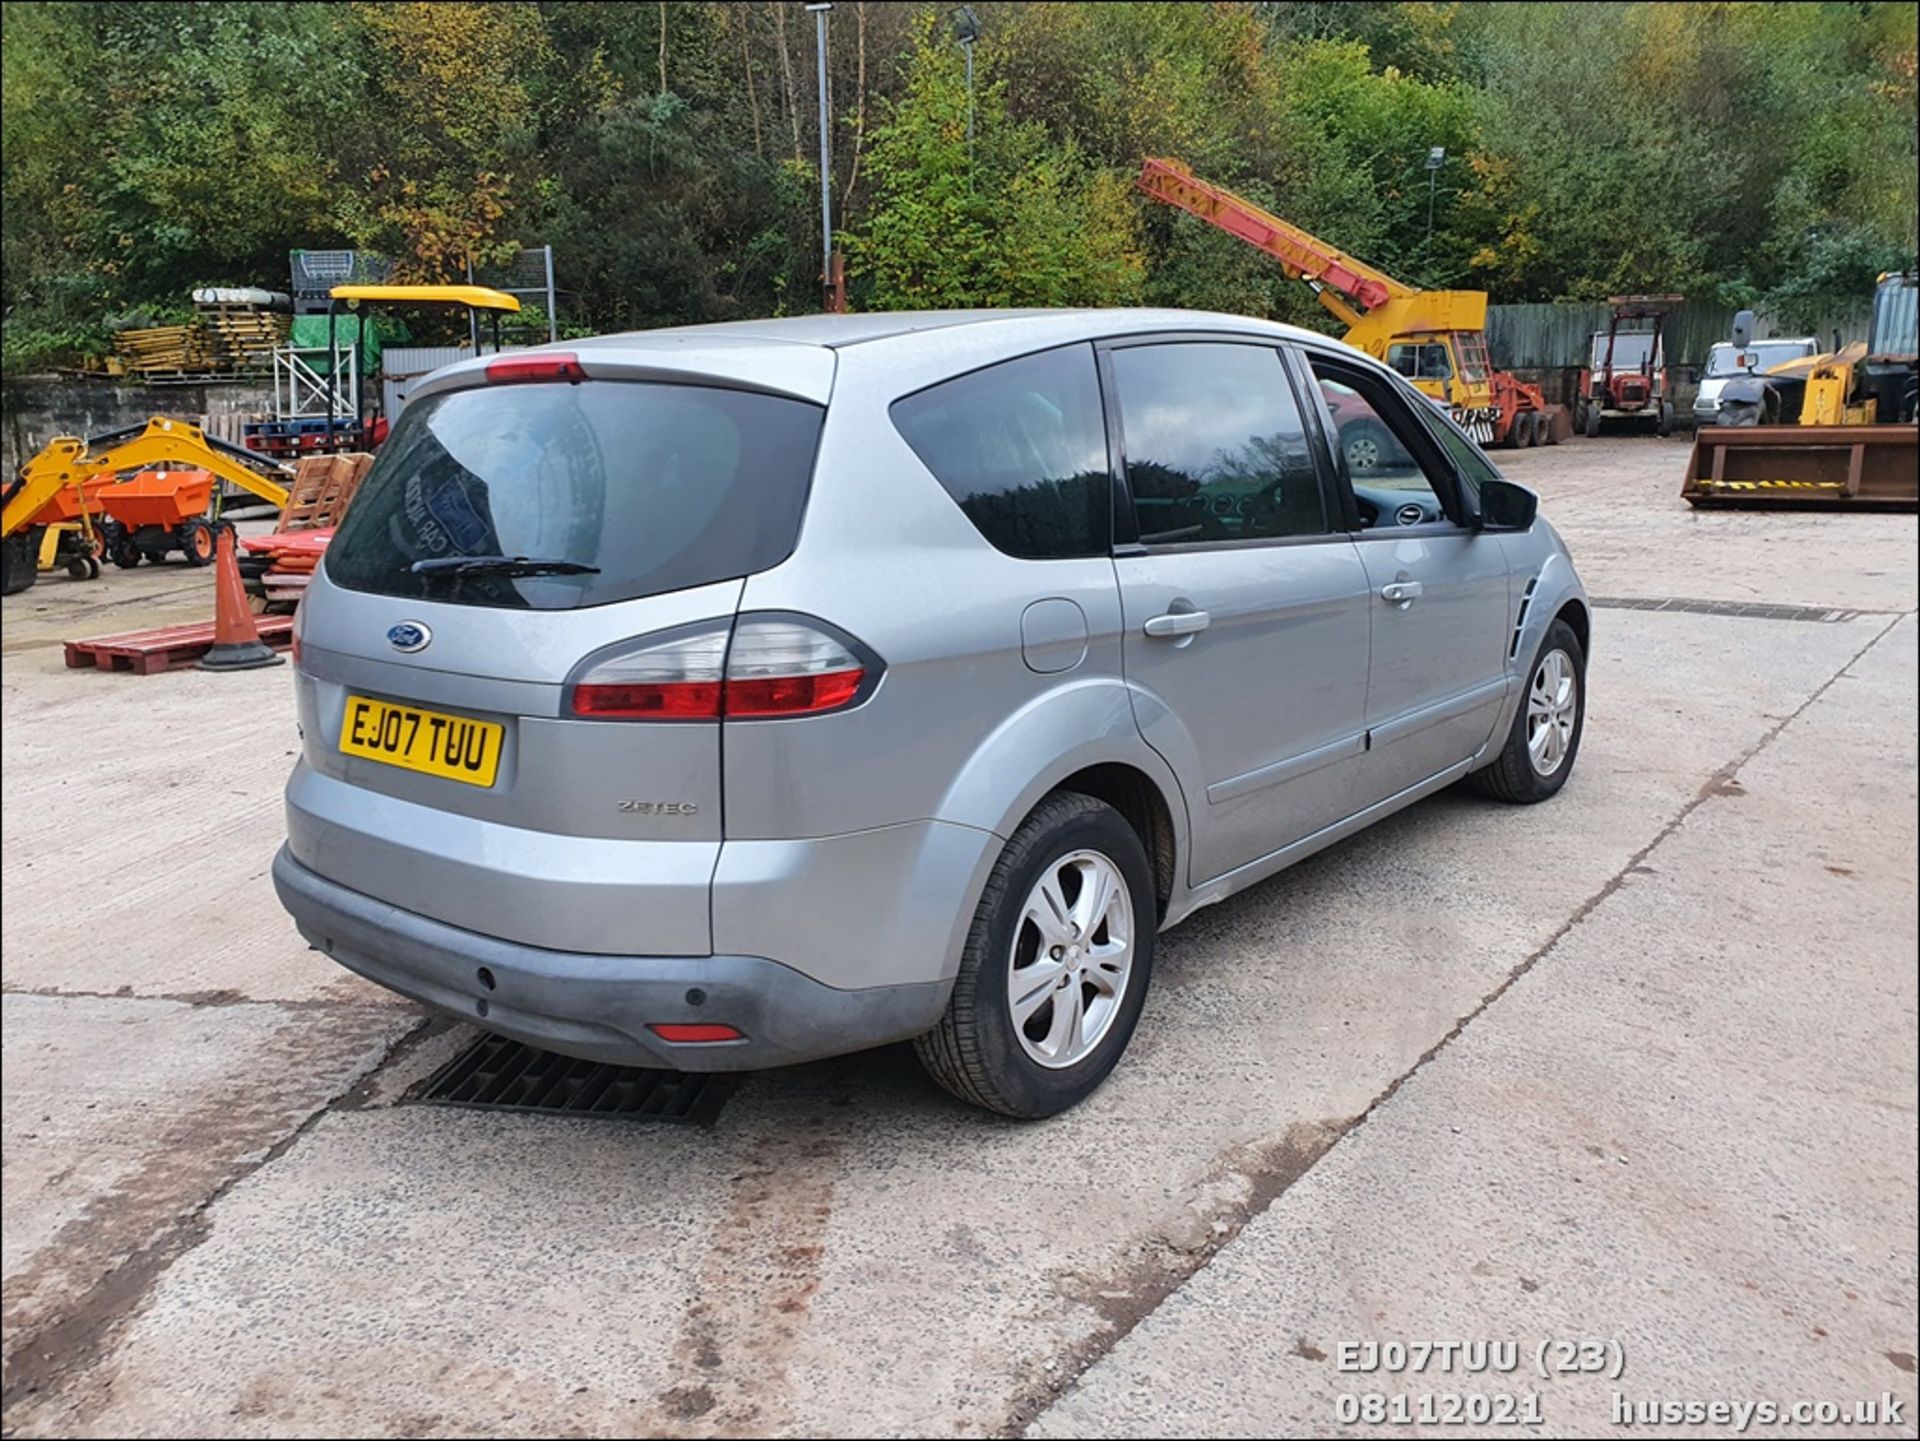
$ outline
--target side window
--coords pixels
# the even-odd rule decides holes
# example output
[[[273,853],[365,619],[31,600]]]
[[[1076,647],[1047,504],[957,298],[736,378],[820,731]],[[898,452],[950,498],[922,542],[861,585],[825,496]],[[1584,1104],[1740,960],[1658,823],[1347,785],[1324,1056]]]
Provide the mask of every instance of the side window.
[[[1110,352],[1128,474],[1141,543],[1145,545],[1266,539],[1323,534],[1329,530],[1322,491],[1300,412],[1278,351],[1266,346],[1201,341],[1123,347]]]
[[[1003,553],[1031,560],[1104,555],[1110,547],[1111,475],[1095,359],[1091,345],[1076,345],[1008,361],[936,385],[894,402],[890,414],[900,434],[986,539]]]
[[[1444,380],[1452,378],[1452,369],[1445,345],[1437,343],[1403,343],[1390,346],[1388,354],[1388,364],[1399,373],[1411,379]]]
[[[1477,495],[1480,487],[1486,480],[1499,478],[1499,473],[1488,459],[1472,441],[1454,425],[1437,413],[1429,418],[1429,429],[1435,434],[1453,462],[1457,472]]]
[[[1341,365],[1310,353],[1308,359],[1336,428],[1338,449],[1357,501],[1363,529],[1383,528],[1439,522],[1447,518],[1440,491],[1419,460],[1419,430],[1424,423],[1408,406],[1428,403],[1423,396],[1407,397],[1383,377],[1358,368]]]

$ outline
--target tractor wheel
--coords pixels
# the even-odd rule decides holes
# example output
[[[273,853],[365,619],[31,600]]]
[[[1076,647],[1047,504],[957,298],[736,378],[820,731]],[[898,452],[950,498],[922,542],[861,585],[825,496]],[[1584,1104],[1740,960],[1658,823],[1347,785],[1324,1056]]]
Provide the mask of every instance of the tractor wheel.
[[[198,567],[209,565],[215,557],[217,546],[215,528],[203,519],[194,518],[183,523],[178,532],[178,543],[189,564]]]
[[[140,565],[143,552],[128,538],[122,537],[114,542],[109,551],[109,558],[116,567],[130,569]]]
[[[24,530],[0,542],[0,594],[11,595],[23,591],[34,584],[37,578],[37,564],[41,528],[35,527]]]
[[[1554,415],[1548,412],[1539,412],[1537,416],[1537,431],[1539,443],[1549,446],[1559,445],[1559,438],[1554,422]]]
[[[1670,401],[1662,400],[1656,424],[1656,434],[1664,439],[1672,434],[1674,419],[1674,409]]]
[[[1529,411],[1520,413],[1516,418],[1516,425],[1522,426],[1522,444],[1529,448],[1537,447],[1541,442],[1538,413]]]
[[[1586,437],[1595,439],[1600,435],[1601,419],[1600,406],[1591,400],[1585,403],[1583,414],[1583,430]]]

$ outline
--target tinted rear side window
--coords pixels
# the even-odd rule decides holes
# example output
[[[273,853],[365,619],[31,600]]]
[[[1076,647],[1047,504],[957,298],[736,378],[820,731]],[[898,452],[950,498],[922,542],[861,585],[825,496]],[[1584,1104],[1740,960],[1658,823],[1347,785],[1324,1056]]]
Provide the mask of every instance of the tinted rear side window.
[[[592,381],[576,384],[520,384],[441,393],[408,405],[324,557],[328,577],[345,588],[403,597],[498,607],[558,609],[609,603],[751,574],[784,560],[797,539],[824,411],[816,405],[781,397],[702,386]],[[594,566],[598,574],[540,576],[420,575],[410,570],[415,561],[500,555]]]
[[[890,414],[901,435],[988,541],[1007,554],[1032,560],[1106,554],[1110,539],[1111,483],[1097,372],[1091,345],[1078,345],[1022,357],[944,382],[893,403]]]
[[[1116,349],[1112,357],[1129,480],[1142,543],[1149,545],[1257,540],[1324,534],[1328,528],[1319,476],[1300,412],[1277,351],[1262,345],[1182,341]]]

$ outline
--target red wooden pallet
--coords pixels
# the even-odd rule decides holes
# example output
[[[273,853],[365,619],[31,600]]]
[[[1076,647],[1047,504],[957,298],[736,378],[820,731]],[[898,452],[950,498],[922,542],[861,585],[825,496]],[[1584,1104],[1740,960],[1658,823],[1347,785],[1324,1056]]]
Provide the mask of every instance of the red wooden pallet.
[[[215,623],[203,622],[66,642],[63,649],[67,668],[97,668],[145,675],[158,673],[199,660],[214,644]],[[293,618],[289,616],[257,616],[254,620],[262,641],[273,648],[290,646]]]

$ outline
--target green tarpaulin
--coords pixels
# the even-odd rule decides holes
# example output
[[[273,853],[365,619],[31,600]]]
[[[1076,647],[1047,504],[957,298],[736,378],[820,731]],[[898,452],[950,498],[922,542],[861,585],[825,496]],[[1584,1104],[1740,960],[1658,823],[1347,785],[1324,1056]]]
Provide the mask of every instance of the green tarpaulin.
[[[361,375],[369,378],[379,374],[382,346],[409,341],[410,333],[404,322],[395,317],[377,312],[367,317],[363,336],[362,315],[343,311],[333,317],[333,343],[342,349],[361,343]],[[292,317],[290,343],[295,348],[327,348],[329,344],[329,316],[312,314]],[[322,371],[324,364],[312,367]]]

